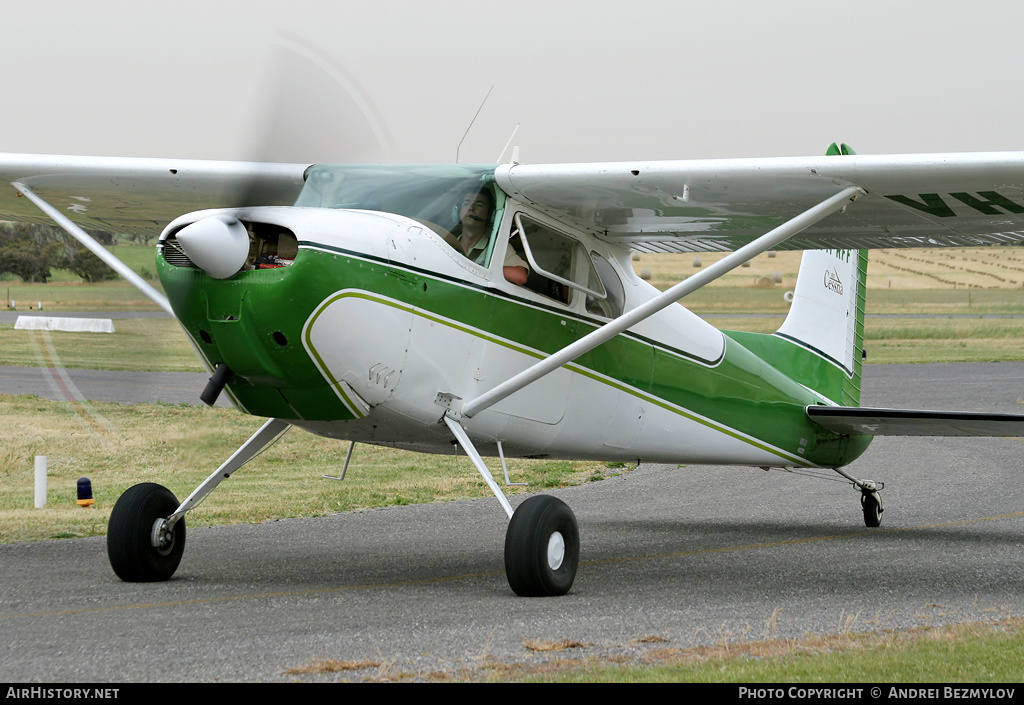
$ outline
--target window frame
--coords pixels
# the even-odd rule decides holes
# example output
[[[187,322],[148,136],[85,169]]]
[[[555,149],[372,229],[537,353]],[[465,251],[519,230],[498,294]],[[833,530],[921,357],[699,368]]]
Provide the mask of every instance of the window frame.
[[[626,292],[624,284],[611,259],[594,249],[590,249],[588,254],[598,278],[607,295],[604,299],[598,299],[599,302],[607,304],[612,310],[612,315],[608,316],[604,313],[591,311],[589,298],[585,301],[584,308],[588,314],[598,316],[612,320],[622,315],[626,307]],[[607,276],[602,276],[602,267],[598,266],[598,258],[607,269]],[[616,292],[609,291],[609,282],[615,286]]]
[[[511,240],[518,235],[523,246],[524,254],[533,271],[540,276],[599,300],[604,300],[608,297],[602,280],[589,256],[589,250],[580,239],[569,234],[563,230],[553,226],[530,214],[520,210],[514,213],[507,246],[511,247]],[[596,280],[601,287],[600,292],[585,285],[549,271],[538,263],[530,246],[526,228],[522,221],[524,217],[531,223],[553,235],[569,242],[571,246],[571,269],[570,276],[585,275],[588,280]],[[554,298],[527,285],[527,289],[547,298]],[[574,305],[571,296],[568,301],[560,302],[568,306]]]

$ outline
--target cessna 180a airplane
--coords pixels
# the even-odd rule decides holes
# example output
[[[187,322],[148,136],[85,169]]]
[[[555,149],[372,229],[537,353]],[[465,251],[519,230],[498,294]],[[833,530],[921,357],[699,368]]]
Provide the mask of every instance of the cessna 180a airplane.
[[[184,515],[228,476],[292,425],[326,437],[438,453],[466,452],[509,516],[504,559],[509,585],[520,595],[562,595],[572,587],[579,560],[579,536],[572,510],[551,495],[534,495],[513,509],[480,456],[514,456],[833,469],[858,487],[866,525],[881,523],[880,486],[844,472],[876,435],[1021,435],[1024,416],[860,408],[867,248],[1010,245],[1024,241],[1024,153],[862,156],[834,144],[823,157],[554,165],[427,166],[235,163],[0,154],[0,220],[56,221],[178,320],[212,375],[203,397],[208,404],[225,392],[240,411],[269,420],[183,502],[158,484],[140,484],[124,492],[109,517],[108,552],[115,573],[126,581],[167,580],[179,565],[185,542]],[[723,333],[675,302],[769,249],[805,249],[790,312],[775,334]],[[119,232],[160,231],[156,264],[166,299],[91,239],[82,228]],[[630,253],[729,251],[723,259],[662,293],[633,274]]]

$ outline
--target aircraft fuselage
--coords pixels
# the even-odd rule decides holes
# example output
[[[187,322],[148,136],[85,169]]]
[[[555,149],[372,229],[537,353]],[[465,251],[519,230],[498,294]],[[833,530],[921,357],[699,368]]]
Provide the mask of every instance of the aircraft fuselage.
[[[283,419],[319,435],[438,453],[453,452],[451,435],[440,421],[447,408],[476,397],[545,356],[582,337],[608,320],[587,307],[582,292],[572,291],[558,299],[504,281],[500,266],[479,266],[448,245],[436,228],[403,216],[360,210],[283,207],[231,211],[254,232],[279,231],[296,240],[286,264],[254,265],[229,278],[215,279],[196,266],[178,266],[158,255],[158,272],[177,317],[211,368],[223,362],[235,373],[226,387],[237,407],[249,414]],[[499,440],[505,455],[678,463],[718,463],[776,467],[845,465],[865,450],[868,439],[834,435],[806,418],[806,405],[836,402],[806,387],[681,306],[672,306],[463,423],[481,453],[496,454]],[[603,256],[622,285],[625,311],[659,293],[633,273],[627,253],[582,233],[568,233],[589,252]],[[498,233],[507,236],[515,213],[530,212],[527,207],[508,200]],[[167,234],[208,212],[179,218]],[[497,262],[506,242],[499,242],[493,262]]]

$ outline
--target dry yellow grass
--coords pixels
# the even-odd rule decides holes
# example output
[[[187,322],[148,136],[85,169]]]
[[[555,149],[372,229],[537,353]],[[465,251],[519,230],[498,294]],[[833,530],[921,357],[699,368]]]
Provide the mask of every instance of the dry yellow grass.
[[[551,652],[564,651],[570,649],[585,649],[593,646],[593,644],[569,639],[562,639],[554,641],[544,641],[524,640],[523,645],[528,651],[539,652]]]
[[[868,290],[896,289],[901,290],[944,289],[1024,289],[1024,248],[1019,247],[966,249],[954,248],[873,250],[869,255]],[[766,279],[773,283],[768,287],[783,291],[794,286],[801,256],[799,251],[767,252],[756,257],[746,266],[735,269],[708,286],[717,287],[764,288]],[[645,254],[634,257],[633,264],[638,276],[648,272],[650,283],[663,289],[723,258],[728,253],[702,253],[698,254]],[[701,267],[693,266],[699,260]]]
[[[373,660],[347,661],[325,658],[315,660],[304,666],[287,669],[283,673],[291,675],[327,674],[357,671],[371,669],[378,669],[383,665],[382,661]]]
[[[801,252],[779,252],[775,253],[765,253],[753,259],[748,267],[740,267],[713,282],[710,286],[723,287],[765,288],[761,280],[781,278],[780,282],[773,282],[772,288],[777,288],[781,291],[786,287],[792,288],[799,265]],[[633,264],[635,272],[658,288],[664,289],[724,258],[729,253],[700,253],[696,254],[643,254],[634,256]],[[699,261],[700,266],[694,266]]]

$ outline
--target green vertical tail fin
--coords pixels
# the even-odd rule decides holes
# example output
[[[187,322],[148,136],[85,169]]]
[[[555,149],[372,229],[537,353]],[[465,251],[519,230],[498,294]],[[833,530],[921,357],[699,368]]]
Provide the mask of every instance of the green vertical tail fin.
[[[821,250],[804,252],[790,311],[784,323],[774,335],[793,343],[801,352],[794,352],[804,372],[795,376],[799,381],[842,406],[858,406],[860,401],[862,363],[864,346],[864,317],[867,250]]]
[[[827,401],[840,406],[858,406],[860,401],[863,350],[865,289],[867,250],[818,250],[804,252],[789,313],[780,328],[773,334],[725,331],[727,335],[788,377],[819,394]]]

